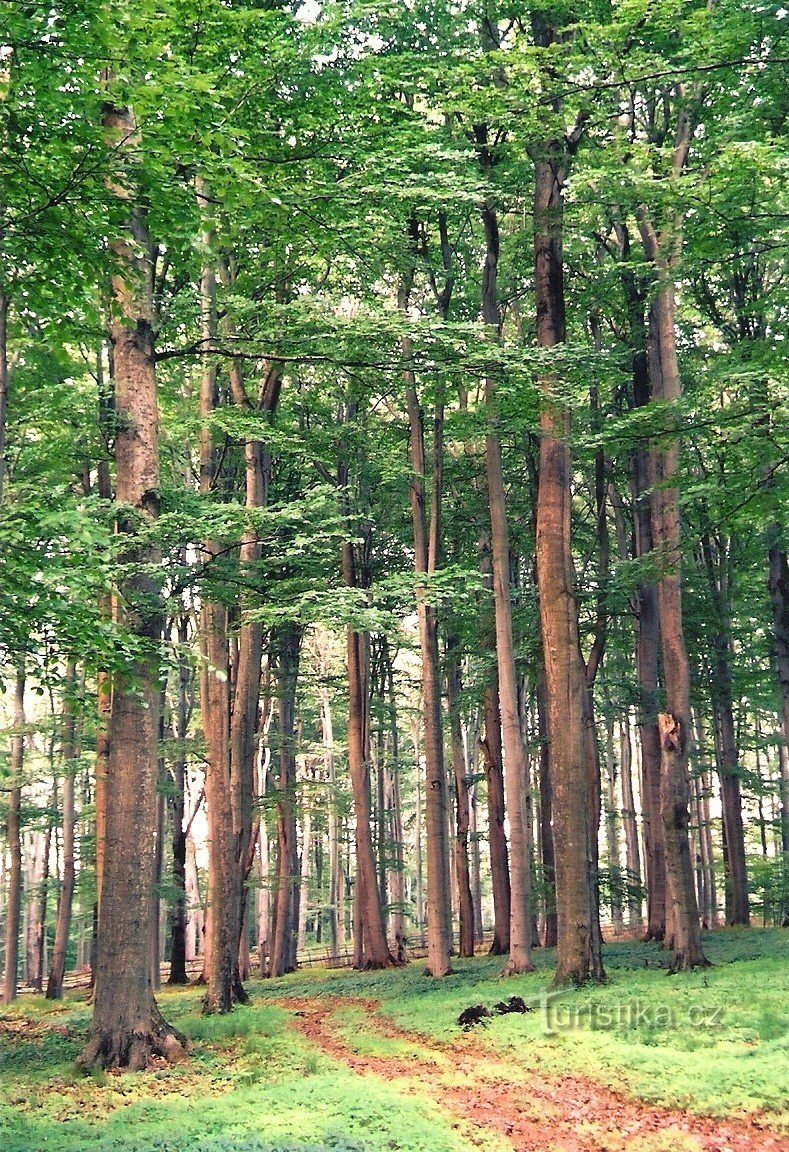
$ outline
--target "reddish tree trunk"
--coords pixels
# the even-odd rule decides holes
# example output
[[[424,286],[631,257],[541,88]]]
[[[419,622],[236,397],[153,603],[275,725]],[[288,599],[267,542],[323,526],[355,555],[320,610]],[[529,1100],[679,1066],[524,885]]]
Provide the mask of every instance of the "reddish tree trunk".
[[[683,625],[680,574],[680,531],[678,491],[679,445],[675,436],[664,439],[661,449],[655,451],[652,502],[652,534],[660,570],[658,585],[658,600],[667,712],[659,717],[661,760],[660,804],[665,838],[667,887],[673,948],[672,970],[679,971],[707,964],[702,949],[692,861],[688,842],[689,800],[688,743],[690,732],[690,677]],[[676,355],[673,287],[661,268],[662,280],[651,303],[648,343],[649,366],[653,399],[675,405],[682,395]],[[647,257],[658,263],[658,254],[653,233],[646,222],[642,229]]]
[[[110,719],[105,853],[98,930],[95,994],[91,1034],[79,1061],[84,1068],[122,1066],[140,1070],[155,1053],[174,1060],[184,1056],[181,1039],[166,1025],[157,1008],[149,983],[149,948],[152,906],[154,829],[156,816],[156,793],[161,621],[158,585],[149,573],[160,561],[157,548],[140,536],[140,527],[156,522],[159,506],[158,420],[152,319],[152,265],[150,244],[144,219],[135,206],[133,189],[115,184],[112,191],[129,208],[128,233],[111,245],[118,263],[111,282],[114,305],[110,328],[115,368],[117,531],[125,543],[126,570],[120,596],[125,608],[125,622],[141,645],[132,667],[116,675]],[[137,127],[130,109],[105,106],[105,128],[122,164],[135,145]]]
[[[587,689],[580,653],[571,546],[571,463],[568,442],[570,413],[553,399],[550,381],[545,380],[541,416],[541,438],[537,523],[536,556],[548,704],[549,749],[556,880],[558,939],[556,985],[603,978],[597,914],[593,815],[590,809],[584,726]],[[538,345],[547,348],[563,342],[565,335],[562,248],[563,176],[564,150],[550,143],[535,164],[534,243]],[[539,43],[551,43],[551,31],[543,29]]]

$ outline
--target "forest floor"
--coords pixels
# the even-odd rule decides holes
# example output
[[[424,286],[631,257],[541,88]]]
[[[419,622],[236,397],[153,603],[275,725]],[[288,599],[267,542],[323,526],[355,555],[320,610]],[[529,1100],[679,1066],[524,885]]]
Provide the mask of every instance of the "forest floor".
[[[317,970],[250,986],[253,1003],[225,1017],[201,1017],[199,989],[161,990],[161,1009],[191,1038],[189,1063],[133,1075],[79,1075],[73,1066],[90,1019],[84,990],[54,1005],[30,994],[0,1012],[0,1149],[4,1152],[414,1152],[738,1152],[789,1152],[789,933],[752,930],[714,933],[704,939],[712,969],[669,978],[659,947],[632,942],[606,947],[607,984],[553,997],[547,992],[554,955],[537,952],[535,974],[501,981],[499,958],[456,961],[456,974],[439,983],[424,976],[422,963],[383,973]],[[460,1011],[479,1004],[493,1013],[467,1032],[456,1023]],[[522,998],[527,1012],[495,1014],[495,1004],[514,995]]]

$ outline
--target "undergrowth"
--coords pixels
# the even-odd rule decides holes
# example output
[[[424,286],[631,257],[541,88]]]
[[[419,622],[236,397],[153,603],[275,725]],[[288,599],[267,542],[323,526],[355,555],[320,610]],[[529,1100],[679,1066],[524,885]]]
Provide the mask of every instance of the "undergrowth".
[[[224,1017],[202,1017],[198,989],[163,989],[159,996],[163,1014],[190,1037],[190,1059],[186,1064],[135,1075],[79,1075],[74,1064],[91,1019],[85,993],[72,993],[58,1005],[27,995],[0,1013],[0,1147],[3,1152],[465,1152],[486,1147],[486,1137],[470,1138],[436,1102],[441,1087],[418,1079],[387,1084],[384,1074],[363,1079],[304,1040],[295,1029],[290,999],[337,997],[329,1023],[339,1040],[359,1055],[406,1064],[421,1048],[459,1038],[458,1013],[472,1003],[490,1006],[515,993],[532,1007],[525,1015],[494,1016],[465,1040],[479,1061],[480,1074],[520,1080],[533,1074],[582,1074],[656,1103],[718,1115],[764,1112],[772,1126],[785,1127],[786,1087],[789,1082],[789,1006],[785,931],[718,932],[704,938],[712,969],[670,978],[659,946],[630,943],[606,947],[607,985],[589,986],[544,1004],[555,956],[535,951],[536,973],[501,981],[501,958],[455,961],[455,974],[439,982],[425,976],[421,964],[379,973],[317,970],[250,986],[252,1003]],[[409,1036],[387,1035],[358,1001],[379,999],[382,1012]]]

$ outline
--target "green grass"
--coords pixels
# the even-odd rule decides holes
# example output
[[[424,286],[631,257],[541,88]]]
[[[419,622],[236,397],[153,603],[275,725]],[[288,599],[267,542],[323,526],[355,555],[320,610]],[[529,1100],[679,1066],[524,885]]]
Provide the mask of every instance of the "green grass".
[[[287,977],[277,985],[261,985],[255,992],[263,996],[354,996],[380,999],[383,1011],[405,1030],[442,1042],[458,1035],[456,1020],[462,1008],[477,1002],[490,1006],[513,993],[536,1005],[530,1014],[495,1017],[480,1030],[481,1043],[522,1069],[587,1076],[650,1102],[719,1116],[764,1111],[789,1128],[785,1113],[789,1104],[789,934],[784,930],[730,930],[705,935],[705,950],[713,965],[712,969],[670,977],[665,970],[667,957],[659,945],[634,942],[605,947],[608,983],[562,994],[555,1006],[559,1026],[548,1036],[539,998],[549,987],[555,957],[552,949],[534,952],[537,971],[527,976],[500,980],[501,959],[486,957],[454,962],[456,973],[442,982],[432,981],[416,963],[404,971],[363,974],[344,971],[316,971]]]
[[[752,930],[712,934],[704,941],[713,969],[670,978],[660,966],[665,958],[655,945],[627,944],[606,948],[608,984],[565,994],[556,1002],[552,1034],[538,1005],[549,984],[554,956],[538,952],[536,973],[502,982],[500,960],[486,957],[456,962],[457,973],[440,982],[425,977],[421,965],[382,973],[314,970],[271,983],[251,983],[252,1003],[225,1017],[202,1017],[199,990],[163,990],[159,998],[164,1014],[188,1035],[192,1052],[186,1064],[138,1075],[80,1076],[73,1067],[91,1017],[84,993],[53,1006],[39,997],[22,996],[13,1008],[0,1010],[0,1149],[4,1152],[335,1152],[462,1152],[486,1146],[486,1138],[471,1140],[433,1100],[441,1091],[432,1081],[394,1082],[384,1074],[363,1079],[297,1034],[287,1000],[336,996],[351,1002],[332,1006],[330,1025],[338,1039],[359,1056],[400,1061],[461,1036],[455,1018],[468,1004],[495,1002],[516,992],[536,1005],[529,1014],[497,1017],[467,1038],[481,1075],[521,1080],[532,1073],[587,1075],[649,1101],[717,1115],[763,1111],[773,1126],[788,1127],[786,1088],[789,1081],[789,1005],[785,932]],[[381,1000],[382,1012],[410,1037],[386,1035],[353,998]],[[500,1152],[506,1145],[490,1137],[487,1152]],[[451,1066],[451,1057],[440,1061],[443,1075]]]

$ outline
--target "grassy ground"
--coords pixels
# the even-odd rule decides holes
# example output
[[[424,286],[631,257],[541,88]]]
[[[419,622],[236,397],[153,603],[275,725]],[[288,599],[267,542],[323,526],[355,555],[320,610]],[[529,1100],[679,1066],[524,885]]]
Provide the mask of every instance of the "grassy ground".
[[[202,1018],[197,990],[161,992],[163,1013],[191,1037],[190,1063],[137,1075],[78,1076],[73,1065],[90,1018],[84,994],[74,994],[54,1007],[38,997],[23,996],[13,1008],[0,1010],[0,1148],[5,1152],[252,1152],[324,1152],[463,1152],[486,1147],[432,1099],[429,1083],[388,1082],[386,1076],[359,1077],[297,1033],[288,1001],[340,997],[345,1003],[331,1002],[330,1026],[340,1042],[362,1056],[403,1061],[419,1052],[419,1041],[388,1035],[371,1025],[355,998],[380,1000],[382,1013],[428,1047],[458,1039],[458,1012],[471,1004],[493,1005],[503,997],[518,994],[534,1007],[524,1015],[494,1016],[469,1042],[503,1075],[519,1081],[529,1075],[585,1075],[647,1101],[722,1117],[764,1112],[771,1126],[788,1131],[789,1039],[788,933],[752,930],[713,934],[705,940],[712,970],[669,978],[659,948],[639,943],[607,947],[608,984],[545,1001],[554,956],[537,953],[537,973],[501,982],[500,961],[485,957],[456,963],[456,974],[438,983],[423,976],[421,963],[383,974],[314,970],[272,983],[252,983],[252,1005],[223,1018]],[[485,1152],[497,1152],[506,1145],[493,1141]]]

